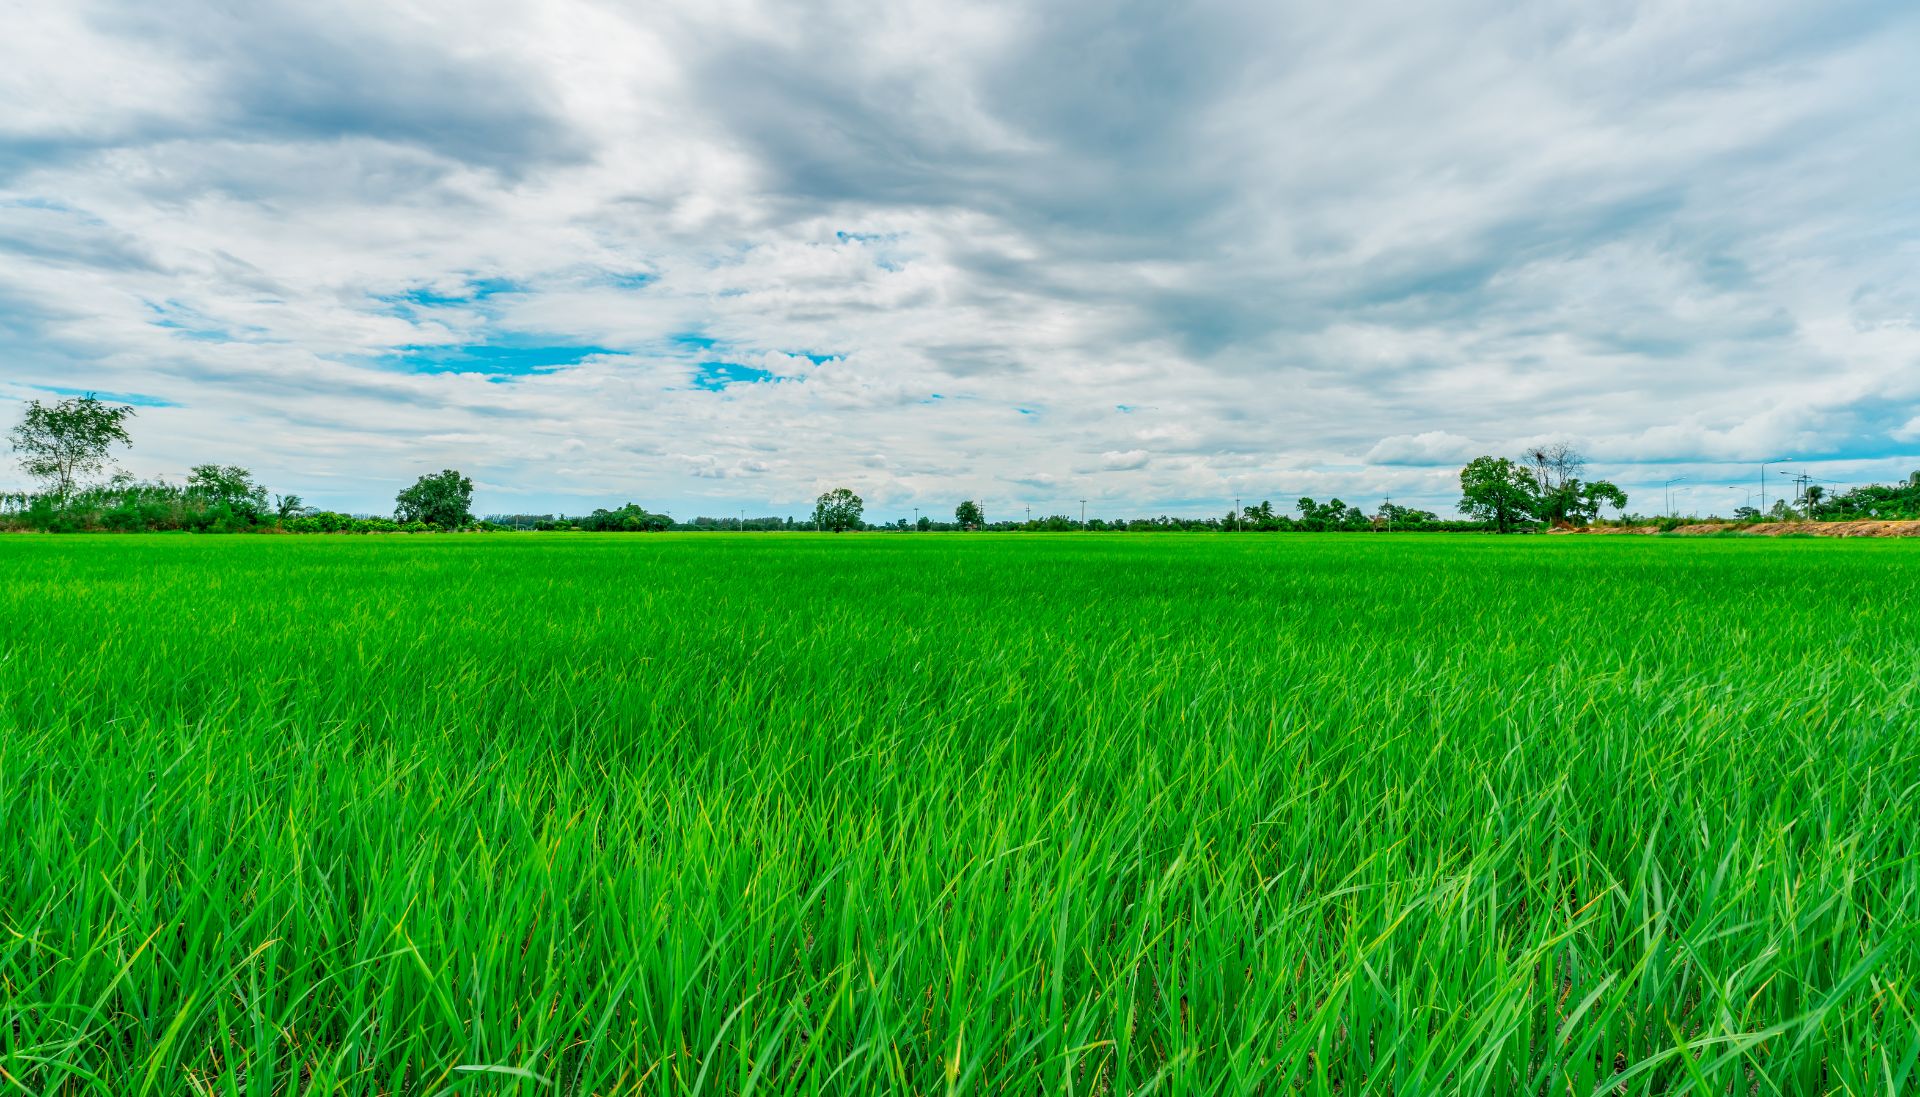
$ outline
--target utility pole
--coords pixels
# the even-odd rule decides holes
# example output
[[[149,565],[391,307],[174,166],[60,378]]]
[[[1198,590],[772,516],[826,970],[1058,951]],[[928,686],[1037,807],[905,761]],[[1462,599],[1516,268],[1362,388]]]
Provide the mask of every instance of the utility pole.
[[[917,506],[914,507],[915,519],[915,530],[918,531],[919,526],[920,508]]]
[[[1240,531],[1241,525],[1241,515],[1240,511],[1241,505],[1241,498],[1235,497],[1234,522],[1234,527],[1236,532]]]
[[[1392,529],[1392,511],[1390,495],[1384,497],[1383,508],[1386,518],[1386,531],[1391,533]]]
[[[1084,531],[1086,525],[1086,499],[1083,498],[1079,500],[1081,507],[1081,526]]]

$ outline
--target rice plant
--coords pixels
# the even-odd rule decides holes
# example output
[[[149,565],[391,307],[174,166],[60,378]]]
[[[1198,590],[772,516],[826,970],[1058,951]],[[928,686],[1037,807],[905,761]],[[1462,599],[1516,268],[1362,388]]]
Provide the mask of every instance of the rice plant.
[[[1920,847],[1920,551],[1905,543],[1645,538],[526,535],[447,538],[4,537],[0,555],[0,1089],[39,1094],[1690,1093],[1905,1093],[1920,1089]]]

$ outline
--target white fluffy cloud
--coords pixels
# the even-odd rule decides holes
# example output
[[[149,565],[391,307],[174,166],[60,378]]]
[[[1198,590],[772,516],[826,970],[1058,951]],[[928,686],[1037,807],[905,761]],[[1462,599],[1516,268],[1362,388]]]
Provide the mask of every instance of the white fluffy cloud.
[[[796,512],[823,487],[852,485],[885,517],[977,496],[1042,512],[1218,512],[1231,497],[1382,496],[1447,508],[1458,461],[1551,435],[1574,439],[1629,490],[1684,474],[1731,500],[1751,461],[1793,454],[1844,480],[1905,474],[1920,420],[1920,207],[1920,118],[1911,113],[1920,13],[1897,3],[1649,5],[1138,3],[660,2],[169,5],[28,0],[0,45],[0,416],[49,391],[94,390],[139,398],[134,471],[170,475],[204,459],[251,464],[274,486],[329,505],[378,510],[417,472],[454,464],[477,476],[485,510],[574,509],[631,499],[679,513]]]

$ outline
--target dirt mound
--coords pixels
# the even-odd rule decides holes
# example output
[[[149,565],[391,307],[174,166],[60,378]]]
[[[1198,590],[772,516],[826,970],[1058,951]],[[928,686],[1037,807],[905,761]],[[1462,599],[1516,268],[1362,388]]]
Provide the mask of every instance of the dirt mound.
[[[1829,522],[1770,522],[1747,525],[1723,522],[1703,522],[1678,526],[1670,532],[1683,535],[1702,535],[1728,533],[1746,536],[1780,536],[1791,535],[1825,537],[1920,537],[1920,520],[1856,520]],[[1663,532],[1656,526],[1632,526],[1628,527],[1591,527],[1579,530],[1553,530],[1554,533],[1611,534],[1656,534]]]

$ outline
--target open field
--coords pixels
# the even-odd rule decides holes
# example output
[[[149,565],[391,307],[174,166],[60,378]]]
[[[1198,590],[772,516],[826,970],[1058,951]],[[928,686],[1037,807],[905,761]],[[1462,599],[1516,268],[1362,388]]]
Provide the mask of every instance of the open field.
[[[0,552],[0,1092],[153,1093],[1220,1093],[1912,1092],[1919,1088],[1920,547],[1911,542],[1629,538],[527,535],[411,538],[6,537]]]

